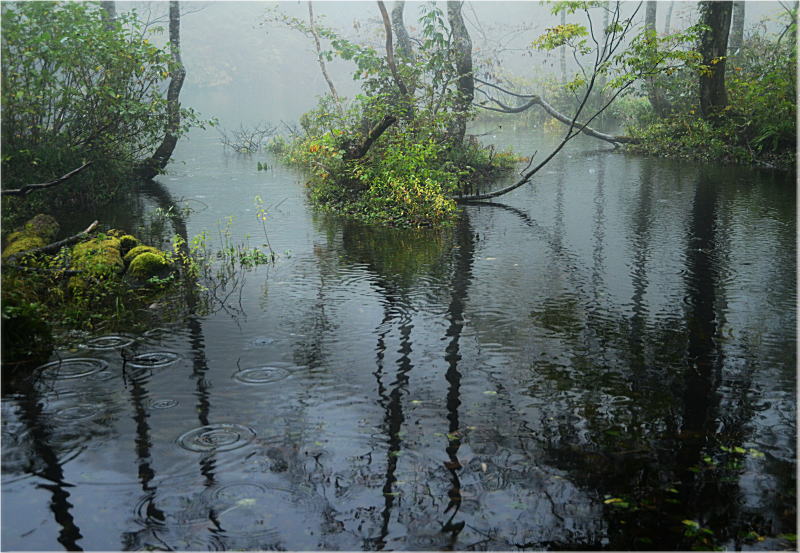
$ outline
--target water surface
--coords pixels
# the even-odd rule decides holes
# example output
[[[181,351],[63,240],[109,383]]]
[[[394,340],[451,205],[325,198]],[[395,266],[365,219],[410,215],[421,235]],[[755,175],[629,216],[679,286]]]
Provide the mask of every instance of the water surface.
[[[465,206],[454,227],[440,231],[375,229],[314,212],[306,202],[302,176],[270,160],[271,170],[256,171],[256,159],[225,154],[209,134],[181,143],[177,162],[161,183],[196,210],[186,219],[189,236],[206,230],[212,244],[224,241],[227,215],[231,240],[265,243],[253,198],[259,194],[269,207],[268,240],[280,256],[275,264],[250,270],[219,291],[215,313],[168,322],[143,334],[95,336],[76,351],[61,351],[26,384],[2,397],[2,548],[7,549],[143,549],[434,550],[583,549],[794,548],[783,534],[795,533],[796,381],[796,207],[792,175],[737,167],[716,167],[624,155],[590,141],[578,141],[543,170],[533,182],[494,202]],[[544,148],[534,131],[510,130],[485,137],[525,154]]]

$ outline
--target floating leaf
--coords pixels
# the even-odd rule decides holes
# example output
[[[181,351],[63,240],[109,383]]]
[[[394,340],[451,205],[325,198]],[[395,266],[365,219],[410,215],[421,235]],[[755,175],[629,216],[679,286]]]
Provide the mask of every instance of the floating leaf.
[[[497,392],[495,391],[489,390],[482,392],[486,395],[497,395]]]
[[[612,504],[622,502],[624,502],[624,500],[620,498],[615,498],[606,499],[604,502],[604,504]]]

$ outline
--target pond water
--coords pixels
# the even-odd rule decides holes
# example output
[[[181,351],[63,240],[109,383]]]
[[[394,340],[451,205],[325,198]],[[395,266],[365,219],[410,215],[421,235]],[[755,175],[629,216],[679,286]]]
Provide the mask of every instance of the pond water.
[[[270,160],[270,170],[257,171],[256,160],[224,153],[213,135],[198,134],[180,145],[171,173],[159,181],[196,211],[186,218],[189,236],[207,230],[213,243],[232,215],[231,239],[259,246],[264,240],[253,197],[259,194],[270,208],[266,228],[278,260],[240,274],[235,287],[220,288],[215,313],[154,327],[144,334],[97,335],[70,351],[60,351],[25,384],[2,399],[2,546],[3,550],[236,549],[338,550],[679,549],[692,548],[795,549],[787,535],[796,533],[796,203],[792,174],[643,158],[613,151],[595,141],[577,141],[545,168],[535,181],[494,202],[465,206],[455,226],[441,231],[403,231],[369,228],[314,212],[306,202],[302,176]],[[525,153],[547,150],[535,131],[487,129],[487,138]]]

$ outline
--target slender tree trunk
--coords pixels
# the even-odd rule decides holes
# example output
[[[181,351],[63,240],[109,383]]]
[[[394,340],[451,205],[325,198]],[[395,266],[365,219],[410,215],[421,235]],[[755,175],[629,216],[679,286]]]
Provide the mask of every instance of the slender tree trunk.
[[[464,2],[447,2],[448,19],[452,32],[452,44],[458,78],[457,83],[458,96],[456,109],[457,115],[452,135],[456,144],[462,143],[466,130],[467,115],[474,98],[474,82],[472,58],[472,42],[460,11]]]
[[[730,57],[736,57],[739,49],[741,48],[743,42],[745,13],[746,9],[744,0],[738,0],[733,2],[732,16],[730,34],[728,44],[728,52]]]
[[[186,74],[180,53],[180,2],[175,0],[169,2],[169,30],[170,50],[172,58],[171,78],[167,93],[167,102],[168,120],[163,141],[151,158],[143,163],[140,169],[142,176],[149,179],[154,177],[165,168],[172,154],[177,143],[180,127],[180,107],[179,96]]]
[[[326,66],[322,54],[321,46],[318,31],[317,33],[313,12],[312,2],[308,1],[309,25],[310,31],[314,39],[318,62],[323,76],[341,113],[342,107],[340,98],[333,83],[328,74]]]
[[[405,4],[404,0],[394,1],[391,13],[391,21],[396,39],[397,46],[396,51],[400,59],[400,64],[414,64],[414,52],[412,43],[410,37],[404,24],[403,13]],[[416,84],[412,76],[407,76],[405,80],[409,96],[413,96],[416,89]]]
[[[670,1],[668,5],[665,22],[664,33],[669,34],[671,30],[671,19],[674,6],[674,2]]]
[[[725,61],[732,14],[733,2],[729,1],[712,1],[706,0],[699,3],[701,23],[708,28],[701,33],[699,48],[702,58],[707,70],[701,71],[699,79],[700,91],[700,107],[702,115],[705,119],[714,119],[727,106],[728,102],[725,80]]]
[[[646,85],[649,101],[656,114],[660,117],[666,116],[670,112],[670,107],[663,91],[660,87],[656,76],[651,76],[646,79]],[[649,38],[654,41],[651,47],[651,53],[657,53],[656,30],[657,4],[656,0],[649,0],[646,2],[645,23],[645,31],[651,35]]]
[[[397,39],[397,54],[400,56],[410,60],[413,55],[413,48],[410,37],[404,24],[403,15],[405,0],[394,1],[391,13],[391,20],[394,33]]]
[[[388,13],[382,0],[376,0],[383,19],[385,34],[386,59],[394,81],[403,96],[406,98],[408,97],[408,91],[404,83],[401,78],[395,62],[391,21]]]
[[[566,56],[567,46],[561,46],[560,57],[560,77],[561,83],[565,83],[567,81]],[[561,20],[560,22],[562,27],[566,25],[566,10],[561,10]]]

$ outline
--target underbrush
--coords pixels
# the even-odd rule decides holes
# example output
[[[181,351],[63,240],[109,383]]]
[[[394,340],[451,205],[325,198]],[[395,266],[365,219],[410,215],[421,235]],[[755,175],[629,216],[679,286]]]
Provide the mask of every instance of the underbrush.
[[[401,227],[434,227],[451,223],[456,212],[455,197],[473,188],[479,183],[493,178],[512,169],[520,159],[509,152],[496,153],[494,148],[481,145],[476,139],[469,137],[460,144],[455,144],[447,137],[446,124],[433,118],[417,117],[410,121],[402,120],[382,134],[365,155],[357,159],[347,159],[348,147],[364,138],[364,131],[358,129],[358,116],[334,117],[323,101],[318,110],[305,115],[301,121],[307,134],[290,141],[278,137],[270,143],[270,149],[280,155],[285,163],[302,168],[308,173],[309,197],[316,206],[367,223]]]

